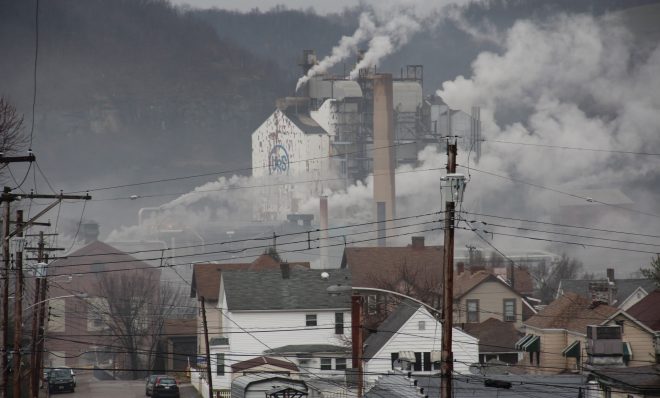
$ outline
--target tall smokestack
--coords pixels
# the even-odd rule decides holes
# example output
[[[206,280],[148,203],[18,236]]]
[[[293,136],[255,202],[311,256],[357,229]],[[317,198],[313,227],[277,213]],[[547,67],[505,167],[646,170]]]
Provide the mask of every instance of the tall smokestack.
[[[376,218],[379,230],[378,238],[379,246],[385,246],[387,233],[393,226],[393,219],[395,215],[395,195],[394,154],[393,87],[391,74],[378,74],[373,76],[373,144],[374,148],[373,152],[374,198],[376,205]]]
[[[328,268],[328,203],[327,196],[321,196],[320,199],[320,266],[323,270]]]

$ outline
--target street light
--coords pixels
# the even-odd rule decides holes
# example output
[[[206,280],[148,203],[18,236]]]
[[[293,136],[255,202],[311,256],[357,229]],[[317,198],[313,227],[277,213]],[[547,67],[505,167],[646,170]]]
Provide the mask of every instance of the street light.
[[[385,293],[390,294],[407,299],[416,303],[423,306],[428,309],[433,313],[440,313],[440,310],[433,307],[415,298],[395,291],[377,288],[363,287],[359,287],[337,284],[339,285],[331,285],[326,289],[328,293],[332,295],[336,295],[344,293],[350,293],[354,292],[358,293],[362,291],[367,292]]]
[[[75,297],[81,299],[87,298],[89,294],[85,293],[76,293],[78,294],[65,295],[53,297],[34,303],[29,306],[24,308],[24,310],[27,310],[35,306],[52,300],[66,298]]]

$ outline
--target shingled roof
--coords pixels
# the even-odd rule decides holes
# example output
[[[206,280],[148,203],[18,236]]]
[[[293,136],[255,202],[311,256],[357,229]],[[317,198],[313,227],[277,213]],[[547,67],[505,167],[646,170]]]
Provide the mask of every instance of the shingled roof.
[[[660,289],[650,293],[645,297],[626,311],[630,315],[645,325],[650,329],[654,331],[660,331]]]
[[[463,330],[467,333],[479,339],[479,353],[512,352],[517,351],[514,344],[520,339],[521,335],[516,329],[514,324],[510,322],[504,322],[494,318],[490,318],[485,321],[480,323],[468,323],[464,325]]]
[[[567,293],[554,301],[537,314],[528,319],[524,324],[533,327],[541,329],[565,329],[586,335],[586,326],[591,325],[600,324],[617,311],[617,309],[608,305],[602,304],[598,305],[594,304],[590,300],[575,293]]]
[[[194,264],[190,295],[192,297],[204,297],[206,300],[217,301],[219,292],[220,282],[220,271],[233,271],[242,270],[257,271],[271,269],[279,269],[280,263],[267,254],[262,254],[251,263],[232,263],[218,264],[212,263]],[[294,263],[289,263],[291,267],[304,267],[309,268],[310,262],[296,262]]]
[[[261,356],[253,358],[233,364],[231,367],[233,373],[238,373],[257,367],[265,365],[270,365],[294,371],[298,371],[298,367],[294,363],[265,356]]]
[[[342,259],[341,268],[350,268],[354,286],[379,288],[385,283],[396,283],[391,279],[400,278],[403,268],[407,268],[415,278],[415,282],[420,286],[440,286],[443,272],[443,248],[439,246],[425,246],[422,238],[418,246],[411,245],[404,247],[346,247]]]
[[[335,269],[325,271],[329,274],[328,278],[321,278],[323,270],[311,269],[290,266],[287,274],[280,269],[274,270],[252,271],[223,271],[222,276],[227,302],[227,310],[232,311],[261,310],[299,310],[322,309],[350,309],[350,294],[330,296],[326,289],[333,284],[351,285],[350,273],[346,270]]]
[[[369,360],[380,351],[383,346],[392,338],[393,334],[397,333],[402,326],[416,313],[421,306],[410,301],[404,301],[381,323],[376,332],[371,334],[364,342],[365,346],[363,355],[365,359]]]
[[[614,281],[616,288],[616,301],[614,304],[618,305],[628,298],[638,287],[642,287],[647,292],[652,292],[655,288],[653,281],[646,279],[615,279]],[[589,298],[590,296],[589,287],[590,283],[601,281],[607,281],[606,279],[596,280],[588,280],[584,279],[580,280],[571,280],[565,279],[560,281],[560,293],[564,293],[572,292],[577,293],[584,297]]]

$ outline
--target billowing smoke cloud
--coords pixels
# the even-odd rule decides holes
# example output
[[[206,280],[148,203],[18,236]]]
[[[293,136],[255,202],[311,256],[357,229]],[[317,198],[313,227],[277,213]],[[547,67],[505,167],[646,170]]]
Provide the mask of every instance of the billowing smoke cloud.
[[[346,59],[357,51],[358,45],[371,37],[376,28],[373,17],[370,13],[361,13],[359,20],[359,25],[356,31],[350,36],[343,36],[337,45],[332,49],[331,54],[312,67],[307,74],[301,77],[298,81],[296,87],[296,91],[312,77],[320,73],[326,72],[331,68],[340,62]]]
[[[372,67],[378,64],[380,60],[398,50],[408,43],[414,34],[424,29],[430,28],[441,22],[453,5],[468,4],[470,0],[452,0],[432,2],[413,0],[406,1],[388,1],[368,2],[364,3],[370,7],[371,11],[362,13],[359,20],[359,26],[351,36],[344,36],[336,46],[332,49],[331,54],[322,60],[297,81],[296,90],[317,74],[326,72],[332,67],[358,51],[358,45],[367,41],[367,49],[362,59],[350,73],[350,79],[356,79],[360,69]]]
[[[471,176],[463,209],[552,221],[566,196],[496,178],[478,171],[482,170],[571,192],[587,189],[614,188],[632,195],[627,189],[637,183],[638,191],[643,192],[650,181],[658,181],[658,158],[612,152],[559,150],[498,143],[493,141],[521,142],[547,145],[638,152],[660,152],[660,73],[660,48],[658,41],[640,44],[615,16],[598,19],[584,15],[561,15],[543,22],[519,21],[504,33],[500,52],[482,52],[473,62],[471,77],[460,76],[444,83],[437,93],[453,108],[468,111],[472,105],[481,105],[482,132],[485,139],[479,163],[475,165],[472,151],[460,150],[458,162],[462,172]],[[211,186],[206,186],[167,205],[168,212],[200,224],[213,218],[235,219],[239,213],[248,217],[254,203],[264,193],[253,189],[230,189],[231,184],[238,186],[259,185],[253,178],[235,177],[214,182],[218,192],[202,192]],[[444,174],[445,154],[428,147],[419,154],[420,165],[415,169],[405,165],[397,170],[397,217],[440,210],[439,177]],[[329,192],[330,212],[334,225],[373,221],[372,179],[364,183]],[[373,30],[372,47],[381,46],[384,52],[403,44],[417,26],[409,14],[403,18],[407,23],[393,23],[391,28],[401,34],[374,41],[380,28]],[[657,222],[638,223],[634,213],[617,211],[605,218],[602,225],[641,232],[657,232]],[[649,255],[644,254],[634,257],[627,253],[601,251],[602,257],[581,260],[600,265],[626,264],[629,272],[647,263]],[[515,249],[548,248],[549,243],[515,240],[495,237],[495,242],[502,250]],[[300,212],[318,213],[318,198],[311,198],[300,206]],[[658,213],[657,198],[634,206]],[[211,210],[200,197],[219,204],[225,210]],[[463,167],[469,164],[478,168],[470,171]],[[441,235],[436,233],[433,238],[438,244]],[[409,238],[405,237],[391,243],[402,243]],[[378,59],[375,49],[372,60]],[[564,249],[554,247],[556,253]]]

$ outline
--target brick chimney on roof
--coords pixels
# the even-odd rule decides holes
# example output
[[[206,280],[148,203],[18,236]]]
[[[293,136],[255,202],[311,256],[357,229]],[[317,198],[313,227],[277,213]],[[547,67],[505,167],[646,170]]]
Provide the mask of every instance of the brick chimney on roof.
[[[615,278],[615,273],[613,268],[607,268],[607,278],[609,282],[614,282]]]
[[[289,279],[290,277],[290,267],[289,263],[280,263],[281,274],[283,279]]]
[[[459,275],[464,273],[465,269],[465,264],[462,262],[458,262],[457,265],[457,274]]]
[[[413,236],[412,238],[412,242],[411,247],[414,249],[421,249],[425,248],[425,238],[422,236]]]

